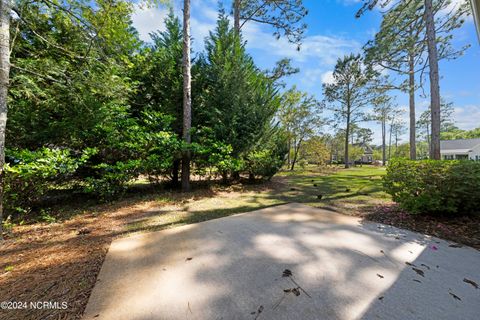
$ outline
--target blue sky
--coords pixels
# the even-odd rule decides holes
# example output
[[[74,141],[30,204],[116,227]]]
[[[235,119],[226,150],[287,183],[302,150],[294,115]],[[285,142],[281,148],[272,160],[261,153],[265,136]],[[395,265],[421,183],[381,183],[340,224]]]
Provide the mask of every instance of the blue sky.
[[[300,72],[287,79],[288,86],[294,85],[322,100],[322,82],[328,82],[337,58],[352,52],[357,53],[368,40],[372,39],[382,21],[378,9],[368,13],[359,19],[353,17],[360,5],[360,0],[305,0],[304,4],[310,12],[305,21],[309,26],[300,52],[284,39],[276,40],[272,35],[273,31],[266,26],[253,23],[245,25],[243,33],[247,43],[247,49],[261,68],[271,68],[275,62],[285,57],[292,59],[293,65],[300,68]],[[446,101],[454,103],[455,109],[454,118],[457,126],[463,129],[470,129],[480,126],[480,47],[473,22],[470,17],[462,28],[455,32],[454,45],[460,47],[466,44],[471,44],[465,55],[455,60],[440,62],[441,85],[441,95]],[[215,26],[218,4],[218,0],[192,0],[192,34],[194,39],[193,46],[197,52],[203,49],[203,40]],[[133,22],[143,40],[149,41],[148,32],[163,29],[163,20],[166,15],[166,8],[138,8],[133,17]],[[417,116],[429,106],[429,97],[422,97],[420,90],[417,95]],[[408,97],[404,93],[392,91],[392,95],[396,96],[399,108],[407,109]],[[379,126],[374,123],[361,123],[361,127],[370,127],[374,132],[374,143],[378,144],[380,140]],[[181,2],[177,0],[174,4],[176,13],[180,14]],[[229,11],[231,2],[224,0],[225,8]],[[428,94],[428,83],[425,90]],[[403,118],[407,119],[406,112]]]

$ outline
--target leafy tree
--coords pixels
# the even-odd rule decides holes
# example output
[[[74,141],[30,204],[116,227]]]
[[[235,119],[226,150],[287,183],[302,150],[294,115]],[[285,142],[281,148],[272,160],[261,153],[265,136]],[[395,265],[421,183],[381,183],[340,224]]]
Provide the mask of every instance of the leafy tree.
[[[355,164],[356,161],[360,161],[362,156],[364,155],[364,149],[361,147],[357,145],[350,145],[349,148],[349,159]]]
[[[470,130],[453,129],[445,132],[441,132],[441,136],[443,140],[464,139],[469,139],[480,138],[480,127]]]
[[[334,118],[337,126],[344,126],[345,134],[345,167],[349,168],[349,154],[348,150],[351,125],[356,123],[365,119],[363,108],[370,103],[371,97],[371,92],[367,86],[375,74],[373,71],[364,67],[361,55],[351,55],[338,59],[333,74],[334,82],[330,84],[324,84],[323,89],[327,102],[331,104],[329,107],[334,113]]]
[[[373,132],[371,129],[367,128],[358,128],[355,133],[356,134],[355,143],[359,143],[368,144],[372,142],[373,140]]]
[[[182,136],[183,118],[183,112],[182,108],[183,98],[183,79],[182,68],[183,46],[183,36],[182,27],[178,18],[174,16],[173,11],[171,11],[165,20],[165,31],[152,33],[151,36],[154,44],[145,46],[135,57],[134,66],[131,71],[131,78],[138,83],[137,87],[131,101],[132,106],[131,109],[134,116],[141,118],[143,111],[151,111],[160,112],[172,116],[173,120],[171,126],[174,132],[180,137]],[[171,172],[173,186],[177,186],[178,182],[181,160],[181,155],[179,154],[174,156]]]
[[[448,103],[442,100],[441,109],[441,121],[440,126],[441,132],[447,132],[459,129],[455,127],[453,120],[453,114],[454,110],[453,103]],[[419,131],[421,136],[427,141],[430,152],[431,138],[431,109],[429,108],[421,114],[417,123],[417,127]]]
[[[407,31],[407,35],[397,31],[391,32],[387,31],[380,37],[385,39],[384,45],[397,45],[399,41],[395,41],[395,35],[399,35],[397,39],[402,43],[406,41],[406,45],[399,46],[404,52],[407,47],[406,59],[401,57],[397,62],[408,63],[410,103],[410,157],[414,159],[415,128],[414,107],[414,78],[415,60],[427,62],[421,70],[423,71],[428,64],[430,82],[430,102],[432,123],[431,159],[440,159],[440,92],[439,81],[438,60],[442,58],[450,58],[458,56],[464,50],[456,51],[451,49],[450,44],[452,37],[451,32],[463,24],[465,16],[469,13],[466,0],[454,10],[450,10],[451,0],[416,0],[411,1],[401,1],[389,11],[394,12],[390,26],[401,26],[399,30]],[[357,18],[367,10],[374,7],[380,2],[383,7],[389,4],[393,1],[366,0],[357,14]],[[383,57],[394,56],[398,51],[391,48],[387,50],[382,49],[378,50],[384,53]],[[406,19],[404,24],[398,23],[398,17],[402,17],[402,13],[406,13]],[[423,58],[423,51],[427,51],[427,58]],[[414,50],[419,43],[421,51]]]
[[[406,128],[407,130],[406,124],[402,119],[397,116],[401,113],[394,113],[391,119],[390,125],[389,142],[389,154],[388,158],[391,159],[391,155],[392,137],[394,141],[395,150],[394,154],[396,155],[398,148],[398,144],[400,140],[400,136],[406,133]]]
[[[221,12],[216,29],[211,32],[206,42],[206,54],[200,56],[196,65],[195,92],[199,93],[195,96],[194,125],[198,130],[205,126],[211,129],[214,140],[232,145],[232,157],[240,157],[248,153],[254,143],[263,137],[269,129],[274,115],[278,109],[280,100],[275,83],[256,67],[252,58],[246,53],[244,44],[229,25],[228,17]]]
[[[304,142],[304,146],[300,152],[300,158],[308,161],[308,163],[314,163],[320,166],[326,164],[330,160],[330,149],[327,143],[329,138],[325,136],[314,135],[308,139]]]
[[[293,158],[291,159],[290,168],[293,171],[303,142],[315,133],[319,129],[322,124],[322,120],[320,117],[320,104],[315,98],[297,90],[294,86],[283,95],[281,103],[281,108],[279,112],[279,118],[288,135],[290,148],[293,149]]]
[[[380,30],[376,35],[374,41],[370,41],[365,47],[368,62],[403,75],[408,76],[408,80],[397,86],[386,86],[409,91],[410,139],[410,157],[414,160],[416,155],[415,144],[416,135],[415,130],[415,92],[418,86],[422,86],[424,80],[422,75],[432,62],[426,55],[428,48],[432,48],[427,41],[429,37],[426,31],[426,20],[424,0],[412,0],[408,1],[402,1],[395,5],[384,14]],[[437,59],[454,59],[461,55],[468,46],[455,50],[451,44],[452,40],[452,31],[462,26],[466,12],[465,7],[461,7],[457,10],[450,11],[449,7],[451,4],[451,0],[436,0],[432,8],[435,19],[435,32],[439,36],[435,37],[438,48]],[[375,5],[378,1],[369,1],[370,5]],[[418,85],[416,79],[416,74],[420,74]],[[382,1],[383,5],[391,1]]]
[[[118,116],[119,107],[125,103],[131,88],[128,79],[124,76],[129,65],[129,55],[137,48],[138,42],[137,35],[131,27],[130,14],[133,8],[131,4],[124,1],[113,2],[100,0],[92,3],[74,0],[68,0],[63,2],[49,1],[30,2],[26,1],[2,1],[0,16],[3,17],[0,37],[3,42],[0,47],[6,49],[2,53],[1,80],[3,93],[0,97],[1,116],[4,122],[0,123],[1,141],[5,141],[4,133],[7,133],[6,145],[11,147],[38,148],[45,145],[83,149],[98,139],[94,133],[96,128],[104,123],[105,119],[111,119]],[[7,89],[9,96],[10,120],[6,129]],[[0,147],[1,160],[5,151],[5,142]],[[0,170],[2,170],[4,161],[0,161]],[[11,9],[16,13],[11,19]],[[12,73],[8,72],[11,65]],[[8,26],[12,20],[12,27]]]
[[[386,143],[387,123],[392,120],[394,113],[395,107],[392,102],[392,98],[384,94],[380,94],[372,99],[373,110],[373,114],[371,119],[377,121],[381,125],[382,145],[382,162],[384,166],[387,160],[386,149]]]
[[[251,21],[272,26],[275,30],[274,35],[277,39],[284,35],[290,42],[299,44],[304,36],[306,24],[302,23],[303,18],[308,14],[308,10],[303,5],[302,0],[274,0],[270,1],[248,0],[233,0],[234,28],[239,35],[241,29],[247,22]]]

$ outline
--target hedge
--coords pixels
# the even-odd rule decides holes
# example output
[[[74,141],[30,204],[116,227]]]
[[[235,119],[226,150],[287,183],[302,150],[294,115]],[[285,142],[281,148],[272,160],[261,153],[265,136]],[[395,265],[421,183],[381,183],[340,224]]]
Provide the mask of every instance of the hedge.
[[[442,214],[446,213],[455,214],[468,214],[480,212],[480,163],[466,160],[427,160],[417,161],[402,159],[394,159],[389,162],[383,183],[386,191],[402,208],[412,213]]]

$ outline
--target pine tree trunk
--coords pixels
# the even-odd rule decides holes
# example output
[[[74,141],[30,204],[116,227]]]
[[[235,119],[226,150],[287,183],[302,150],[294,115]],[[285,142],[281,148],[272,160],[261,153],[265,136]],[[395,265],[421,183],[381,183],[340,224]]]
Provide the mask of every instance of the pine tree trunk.
[[[391,152],[392,136],[392,126],[394,125],[390,124],[389,137],[389,141],[388,156],[389,161],[391,158]]]
[[[410,157],[411,161],[416,159],[416,117],[415,112],[416,114],[415,107],[415,83],[414,56],[411,52],[409,55],[409,127],[410,125],[409,132],[409,137]]]
[[[172,179],[171,183],[174,188],[178,187],[179,178],[180,166],[181,162],[180,159],[175,159],[173,162],[172,175]]]
[[[190,38],[190,0],[184,0],[183,25],[183,139],[188,146],[191,142],[191,98],[191,79]],[[182,172],[181,177],[182,187],[182,191],[186,192],[190,191],[190,151],[184,150],[182,157]]]
[[[347,115],[346,131],[345,132],[346,136],[345,137],[345,152],[344,156],[345,164],[345,168],[349,168],[350,167],[349,162],[349,142],[350,124],[350,106],[348,106]]]
[[[430,131],[430,127],[427,122],[426,127],[427,138],[428,152],[430,156],[431,153],[431,146]]]
[[[436,37],[434,15],[432,5],[432,0],[425,0],[425,8],[424,17],[426,25],[427,40],[429,64],[430,92],[431,102],[431,140],[430,157],[431,159],[440,160],[440,94],[439,81],[438,58],[436,43]]]
[[[382,165],[385,166],[386,162],[386,119],[383,119],[382,122],[382,163],[383,161]]]
[[[3,192],[5,157],[5,136],[7,117],[7,101],[9,81],[10,63],[10,13],[12,5],[11,0],[2,0],[0,6],[0,239],[3,239],[3,232],[2,228],[3,216]]]
[[[234,6],[233,10],[234,18],[234,28],[235,32],[237,35],[240,34],[240,12],[241,0],[234,0]]]

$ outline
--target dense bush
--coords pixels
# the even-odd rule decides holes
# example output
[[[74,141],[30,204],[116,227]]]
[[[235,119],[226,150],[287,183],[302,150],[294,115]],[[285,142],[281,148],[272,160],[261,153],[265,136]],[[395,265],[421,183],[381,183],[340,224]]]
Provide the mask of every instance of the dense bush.
[[[71,180],[77,169],[89,159],[92,155],[96,153],[96,149],[87,149],[81,154],[77,156],[72,155],[71,150],[65,150],[43,148],[35,151],[23,150],[7,150],[4,183],[5,192],[4,203],[5,211],[11,215],[16,216],[29,213],[33,205],[46,195],[49,190],[60,187]]]
[[[471,161],[428,160],[416,161],[401,159],[394,159],[389,162],[384,182],[385,189],[401,207],[413,213],[452,213],[465,214],[480,212],[480,163]]]
[[[269,179],[277,172],[278,172],[285,162],[285,158],[288,152],[287,140],[286,133],[276,128],[271,128],[268,132],[259,142],[256,148],[255,148],[246,155],[245,160],[245,169],[251,178],[259,177]]]
[[[205,51],[192,61],[192,116],[191,143],[185,143],[182,138],[183,129],[182,32],[180,21],[171,13],[165,21],[165,31],[152,33],[152,43],[143,43],[132,26],[130,17],[133,7],[128,3],[91,11],[78,10],[89,26],[104,20],[102,31],[96,35],[98,41],[84,41],[90,36],[71,23],[69,15],[41,3],[25,6],[23,13],[27,20],[21,19],[18,24],[18,37],[12,50],[12,63],[19,67],[11,70],[11,84],[9,92],[9,119],[7,127],[6,144],[8,150],[5,177],[5,212],[14,218],[31,211],[42,212],[42,201],[60,189],[66,195],[82,191],[104,201],[121,196],[132,181],[138,178],[146,178],[151,182],[170,181],[173,187],[178,186],[183,151],[189,151],[191,156],[191,172],[195,179],[220,178],[225,182],[248,174],[251,178],[270,178],[282,166],[286,151],[286,140],[278,135],[272,126],[281,102],[278,79],[256,66],[252,57],[246,52],[245,43],[233,30],[225,13],[221,11],[217,25],[205,42]],[[45,44],[29,31],[39,29],[49,40],[61,39],[61,53],[55,50],[45,50]]]

